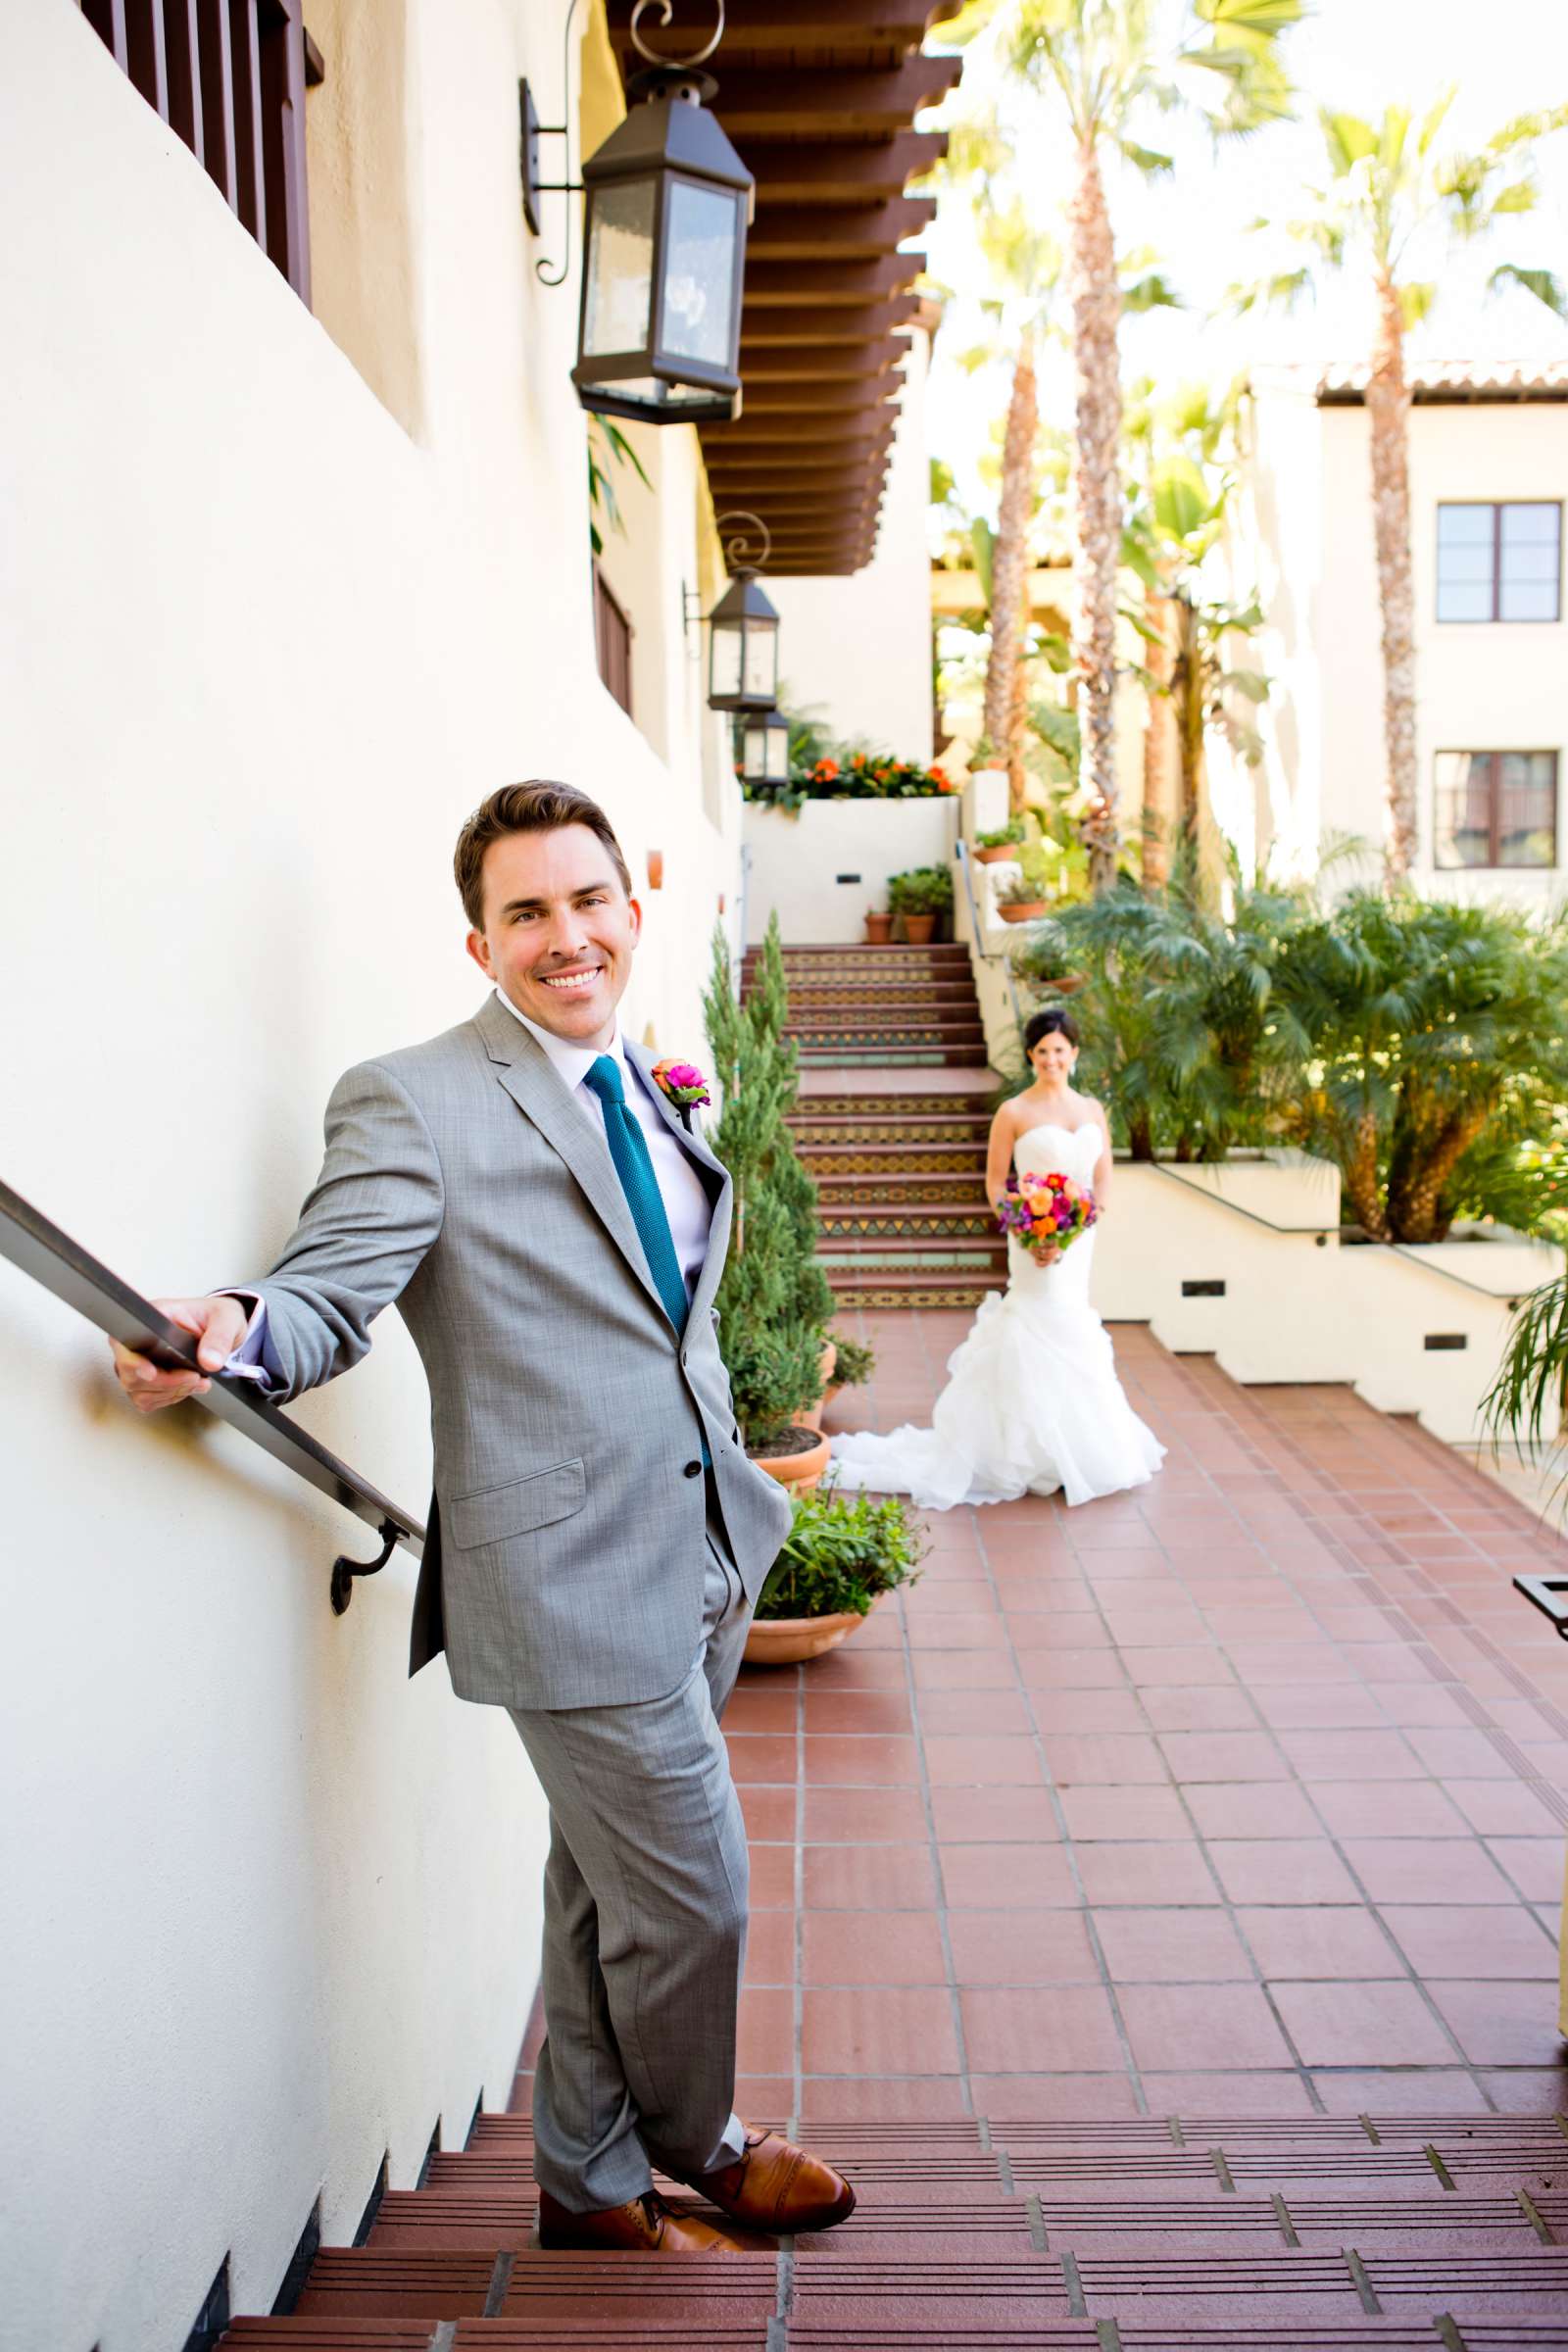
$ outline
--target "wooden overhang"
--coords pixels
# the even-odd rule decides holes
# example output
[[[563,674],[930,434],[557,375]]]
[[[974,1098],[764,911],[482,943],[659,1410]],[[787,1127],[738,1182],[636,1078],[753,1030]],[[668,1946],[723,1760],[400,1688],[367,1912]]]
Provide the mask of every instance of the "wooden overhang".
[[[910,325],[918,307],[911,290],[926,257],[904,246],[930,226],[936,203],[905,192],[911,177],[930,169],[945,153],[946,134],[913,130],[913,116],[940,101],[958,80],[962,58],[922,55],[927,29],[957,13],[959,0],[726,0],[724,34],[707,69],[720,85],[711,108],[756,179],[756,215],[748,239],[741,333],[742,414],[734,422],[701,427],[704,458],[716,507],[760,515],[774,542],[766,569],[773,574],[847,573],[862,567],[873,552]],[[642,38],[672,58],[691,54],[711,27],[711,0],[677,0],[668,28],[645,9]],[[624,81],[642,64],[628,38],[633,0],[607,0],[608,24]]]

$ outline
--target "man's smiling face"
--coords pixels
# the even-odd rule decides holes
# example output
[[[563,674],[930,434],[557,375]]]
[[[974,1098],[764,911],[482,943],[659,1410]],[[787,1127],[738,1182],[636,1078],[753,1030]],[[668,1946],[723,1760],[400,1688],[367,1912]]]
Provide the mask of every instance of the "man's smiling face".
[[[484,928],[467,933],[467,952],[515,1008],[558,1037],[582,1046],[604,1049],[614,1035],[616,1007],[627,984],[642,918],[637,902],[627,897],[607,848],[588,825],[571,824],[552,829],[510,834],[492,843],[485,853],[481,874]]]

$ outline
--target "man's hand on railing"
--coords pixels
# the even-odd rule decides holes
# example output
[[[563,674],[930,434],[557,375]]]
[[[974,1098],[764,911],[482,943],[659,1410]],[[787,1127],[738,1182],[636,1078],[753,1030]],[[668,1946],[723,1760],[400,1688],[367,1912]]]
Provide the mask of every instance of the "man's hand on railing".
[[[196,1298],[163,1298],[152,1301],[170,1321],[199,1338],[199,1360],[208,1372],[218,1372],[244,1338],[251,1315],[242,1300],[230,1295],[215,1295]],[[208,1392],[212,1383],[192,1369],[163,1367],[115,1341],[110,1342],[116,1372],[124,1393],[138,1411],[146,1414]]]

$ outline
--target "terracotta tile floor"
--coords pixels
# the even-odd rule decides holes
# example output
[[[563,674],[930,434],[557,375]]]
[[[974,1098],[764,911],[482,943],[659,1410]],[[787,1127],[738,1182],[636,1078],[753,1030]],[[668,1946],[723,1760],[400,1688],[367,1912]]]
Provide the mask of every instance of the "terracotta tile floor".
[[[1568,1648],[1509,1586],[1517,1568],[1568,1564],[1568,1549],[1508,1496],[1410,1423],[1381,1417],[1342,1388],[1236,1389],[1208,1358],[1171,1358],[1138,1326],[1113,1332],[1123,1382],[1171,1450],[1161,1477],[1140,1493],[1068,1512],[1050,1499],[932,1517],[925,1577],[840,1650],[805,1668],[746,1674],[725,1723],[753,1842],[755,1923],[742,2019],[743,2110],[810,2120],[956,2116],[1568,2112],[1556,2019],[1556,1945],[1568,1791]],[[866,1316],[888,1377],[834,1409],[838,1427],[924,1417],[967,1314]]]

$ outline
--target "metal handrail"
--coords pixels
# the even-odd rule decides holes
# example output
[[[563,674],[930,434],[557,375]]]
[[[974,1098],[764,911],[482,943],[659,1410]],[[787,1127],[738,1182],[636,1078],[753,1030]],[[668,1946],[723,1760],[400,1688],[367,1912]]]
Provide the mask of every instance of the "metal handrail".
[[[4,1182],[0,1180],[0,1254],[111,1338],[163,1365],[200,1371],[212,1387],[195,1400],[324,1494],[373,1527],[383,1543],[380,1557],[367,1563],[340,1556],[333,1563],[330,1593],[334,1613],[341,1614],[352,1596],[353,1577],[378,1572],[399,1543],[418,1559],[425,1540],[424,1525],[394,1503],[243,1381],[206,1373],[199,1363],[196,1340],[91,1255]]]
[[[1337,1224],[1285,1225],[1204,1187],[1191,1182],[1175,1169],[1158,1161],[1134,1163],[1149,1166],[1157,1174],[1180,1185],[1191,1193],[1269,1230],[1287,1236],[1315,1236],[1322,1245],[1330,1234],[1340,1230]]]
[[[970,917],[972,950],[983,961],[1004,963],[1015,1024],[1021,1034],[1023,1015],[1010,957],[984,946],[977,905],[972,885],[971,866],[967,844],[960,834],[956,840],[956,853],[959,865]]]
[[[1269,1230],[1286,1236],[1314,1236],[1324,1245],[1331,1234],[1343,1237],[1346,1232],[1363,1233],[1364,1228],[1330,1224],[1285,1225],[1182,1176],[1176,1169],[1158,1161],[1142,1162],[1169,1180],[1180,1184],[1191,1193]],[[1413,1246],[1368,1240],[1366,1247],[1383,1248],[1402,1256],[1420,1268],[1488,1299],[1514,1308],[1518,1298],[1475,1283],[1452,1269],[1418,1255]]]

